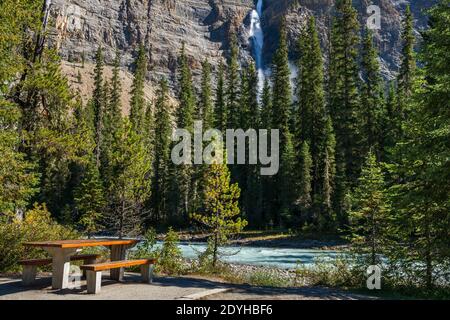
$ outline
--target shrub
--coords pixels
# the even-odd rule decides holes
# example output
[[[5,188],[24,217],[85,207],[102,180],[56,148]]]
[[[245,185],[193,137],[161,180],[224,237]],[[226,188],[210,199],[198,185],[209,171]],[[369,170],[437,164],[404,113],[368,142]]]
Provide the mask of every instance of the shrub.
[[[156,266],[156,270],[168,274],[178,274],[183,273],[184,269],[183,264],[183,260],[182,256],[181,251],[178,246],[179,238],[177,233],[170,228],[165,236],[163,245],[160,252],[158,256],[158,261]]]
[[[9,215],[0,216],[0,272],[15,272],[19,270],[17,261],[21,259],[48,257],[42,249],[22,246],[24,242],[57,240],[78,238],[79,236],[75,231],[59,224],[53,220],[45,205],[41,205],[35,204],[34,208],[26,212],[24,220],[20,220],[13,216]]]

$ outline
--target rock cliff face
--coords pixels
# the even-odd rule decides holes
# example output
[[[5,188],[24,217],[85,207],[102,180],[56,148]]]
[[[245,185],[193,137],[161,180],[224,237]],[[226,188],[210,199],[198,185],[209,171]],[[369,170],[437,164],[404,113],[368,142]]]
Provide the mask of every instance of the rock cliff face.
[[[194,74],[199,75],[201,61],[208,57],[214,68],[226,54],[230,32],[236,31],[241,49],[241,59],[245,61],[251,58],[251,42],[249,38],[250,11],[255,7],[255,0],[53,0],[52,15],[55,20],[55,29],[52,36],[64,59],[70,62],[82,61],[83,57],[88,61],[92,61],[95,52],[100,45],[104,48],[107,61],[112,62],[116,49],[121,51],[123,68],[131,71],[134,53],[138,43],[144,43],[148,53],[149,65],[148,80],[157,80],[163,75],[173,82],[175,74],[176,57],[184,41]],[[264,49],[264,59],[267,67],[278,43],[278,28],[281,17],[286,17],[289,33],[290,44],[293,60],[295,56],[296,38],[310,15],[317,16],[323,45],[326,49],[328,41],[328,14],[333,10],[334,0],[264,0],[263,27],[266,38]],[[370,14],[366,13],[368,5],[373,4],[380,6],[382,23],[381,28],[377,33],[377,40],[382,53],[383,70],[386,77],[392,77],[398,67],[400,42],[399,43],[401,14],[407,1],[401,0],[353,0],[360,14],[361,23],[365,24]],[[420,11],[435,1],[417,0],[411,3],[413,10],[417,15],[417,28],[423,27],[427,22]]]

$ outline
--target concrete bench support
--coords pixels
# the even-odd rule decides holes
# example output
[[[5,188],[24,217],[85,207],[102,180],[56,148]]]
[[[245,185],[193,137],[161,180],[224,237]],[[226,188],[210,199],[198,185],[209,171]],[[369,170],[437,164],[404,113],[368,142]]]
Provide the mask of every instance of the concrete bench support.
[[[141,267],[141,271],[142,281],[145,283],[152,283],[153,279],[153,275],[154,265],[152,264],[148,264],[150,265],[142,265]]]
[[[101,289],[101,284],[102,272],[100,271],[96,271],[86,270],[87,280],[87,293],[90,294],[95,294],[100,293]]]

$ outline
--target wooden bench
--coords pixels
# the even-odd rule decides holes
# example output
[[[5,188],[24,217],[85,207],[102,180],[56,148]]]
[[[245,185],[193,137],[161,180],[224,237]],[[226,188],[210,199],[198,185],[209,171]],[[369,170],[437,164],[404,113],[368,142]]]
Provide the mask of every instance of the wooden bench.
[[[42,266],[48,265],[52,263],[52,258],[46,258],[44,259],[37,259],[19,260],[18,264],[23,266],[22,281],[23,285],[31,285],[35,280],[37,272],[37,267]],[[75,255],[70,257],[71,261],[79,261],[83,260],[83,264],[91,264],[95,263],[100,256],[99,254],[85,254],[83,255]]]
[[[141,274],[143,282],[148,283],[152,283],[153,271],[153,266],[157,259],[140,259],[138,260],[133,260],[113,261],[105,263],[84,265],[80,267],[83,271],[86,271],[87,279],[87,292],[91,294],[95,294],[100,292],[101,288],[101,283],[102,271],[120,268],[124,268],[136,266],[141,266]]]

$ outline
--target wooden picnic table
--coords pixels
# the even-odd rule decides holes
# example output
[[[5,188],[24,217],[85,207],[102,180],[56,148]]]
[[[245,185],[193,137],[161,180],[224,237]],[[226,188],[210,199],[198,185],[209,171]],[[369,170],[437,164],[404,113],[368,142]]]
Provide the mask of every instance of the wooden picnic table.
[[[70,257],[81,251],[81,249],[87,247],[104,246],[110,248],[110,257],[111,261],[117,261],[126,260],[126,251],[138,243],[138,240],[120,239],[87,239],[83,240],[65,240],[36,242],[30,242],[24,243],[25,246],[32,247],[38,247],[47,251],[52,257],[52,289],[63,289],[67,288],[69,284],[70,264]],[[110,277],[114,280],[121,281],[123,277],[124,268],[111,270]]]

